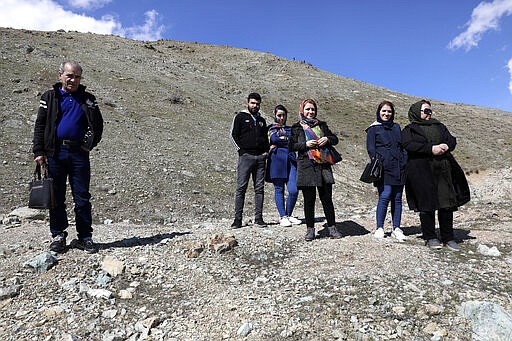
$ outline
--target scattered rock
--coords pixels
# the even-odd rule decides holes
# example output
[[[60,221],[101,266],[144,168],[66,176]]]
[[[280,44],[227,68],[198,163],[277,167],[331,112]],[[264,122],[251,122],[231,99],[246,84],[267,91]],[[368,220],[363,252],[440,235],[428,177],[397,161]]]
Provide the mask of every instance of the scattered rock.
[[[460,314],[471,321],[472,329],[472,339],[476,341],[509,341],[512,337],[512,318],[510,314],[504,310],[501,306],[491,302],[481,301],[469,301],[462,304],[459,310]]]
[[[123,262],[112,257],[107,255],[108,256],[105,256],[102,262],[102,270],[109,274],[109,275],[113,277],[117,277],[118,275],[122,274],[125,268],[125,264]]]
[[[498,250],[496,246],[494,246],[490,248],[484,244],[480,244],[477,248],[477,252],[481,254],[486,256],[499,257],[501,254],[499,250]]]
[[[43,252],[30,260],[24,263],[24,267],[30,268],[39,273],[45,272],[47,271],[55,265],[56,265],[58,261],[57,259],[52,253],[48,252]]]

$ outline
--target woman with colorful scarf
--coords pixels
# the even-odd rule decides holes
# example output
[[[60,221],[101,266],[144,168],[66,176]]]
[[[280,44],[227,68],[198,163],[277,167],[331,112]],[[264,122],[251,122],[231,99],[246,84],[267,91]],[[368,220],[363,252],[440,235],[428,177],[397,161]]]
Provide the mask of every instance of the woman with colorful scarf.
[[[399,241],[404,241],[406,238],[401,229],[402,201],[403,188],[405,184],[405,169],[407,161],[407,154],[403,148],[401,142],[401,130],[398,124],[394,123],[395,111],[394,105],[388,101],[384,101],[379,104],[376,113],[376,119],[366,130],[367,136],[366,143],[368,155],[372,158],[378,158],[381,162],[383,166],[383,175],[380,181],[374,182],[379,195],[376,212],[376,228],[374,236],[380,239],[385,237],[384,228],[384,223],[389,203],[391,202],[391,213],[393,225],[391,236]]]
[[[342,236],[336,228],[335,221],[335,212],[332,197],[332,187],[334,183],[334,178],[331,166],[333,163],[333,157],[328,147],[338,144],[338,140],[337,136],[331,132],[326,123],[317,119],[317,105],[315,101],[311,99],[306,99],[301,102],[299,111],[300,115],[300,121],[294,124],[291,129],[291,134],[289,140],[289,150],[293,152],[298,152],[297,161],[297,187],[302,191],[304,200],[304,211],[307,228],[307,232],[305,236],[305,241],[312,241],[315,237],[315,209],[316,193],[317,188],[327,222],[327,228],[319,232],[320,235],[328,235],[332,238],[341,238]]]
[[[271,147],[267,163],[267,168],[268,176],[274,187],[275,201],[280,217],[280,225],[287,228],[293,224],[302,224],[301,220],[296,218],[292,215],[297,200],[298,194],[296,183],[296,168],[297,162],[295,152],[289,152],[288,144],[291,128],[286,126],[287,116],[287,109],[282,105],[277,105],[274,110],[274,123],[268,127],[268,134]],[[288,197],[285,204],[285,186],[288,191]]]
[[[456,146],[456,138],[451,135],[446,126],[432,116],[431,103],[425,99],[411,105],[408,116],[411,123],[402,130],[402,143],[408,154],[406,190],[406,195],[409,209],[419,212],[422,233],[428,247],[432,249],[441,249],[443,242],[450,250],[459,251],[460,247],[454,239],[453,220],[453,213],[457,208],[470,200],[469,188],[463,171],[451,153]],[[435,211],[438,211],[438,217],[440,232],[440,238],[436,235],[435,224]]]

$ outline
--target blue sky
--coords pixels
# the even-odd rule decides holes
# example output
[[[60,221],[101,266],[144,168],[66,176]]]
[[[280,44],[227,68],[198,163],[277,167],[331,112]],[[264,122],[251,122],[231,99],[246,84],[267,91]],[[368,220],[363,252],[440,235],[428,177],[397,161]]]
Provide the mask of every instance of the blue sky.
[[[118,35],[139,40],[169,39],[232,46],[272,53],[284,58],[302,60],[326,71],[409,94],[437,100],[478,105],[512,111],[512,0],[462,1],[433,0],[427,1],[398,0],[394,1],[362,0],[343,1],[263,0],[258,1],[230,0],[217,1],[195,0],[172,1],[168,0],[1,0],[0,5],[0,26],[48,31],[60,29]]]

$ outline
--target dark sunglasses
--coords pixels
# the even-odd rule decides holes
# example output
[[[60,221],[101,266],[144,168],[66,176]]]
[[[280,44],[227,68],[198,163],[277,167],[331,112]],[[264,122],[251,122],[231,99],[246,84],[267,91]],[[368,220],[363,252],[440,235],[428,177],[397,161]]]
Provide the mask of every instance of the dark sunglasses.
[[[428,108],[425,109],[420,111],[427,115],[432,115],[432,110]]]

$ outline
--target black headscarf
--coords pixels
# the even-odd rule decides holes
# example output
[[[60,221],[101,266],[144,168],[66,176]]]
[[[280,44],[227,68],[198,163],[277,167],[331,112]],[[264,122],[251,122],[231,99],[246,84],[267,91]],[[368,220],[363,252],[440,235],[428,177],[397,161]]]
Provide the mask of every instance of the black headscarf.
[[[408,117],[411,123],[416,123],[422,125],[427,125],[438,124],[441,122],[436,119],[432,118],[428,119],[430,120],[425,120],[421,118],[421,107],[424,103],[428,103],[426,101],[422,100],[411,105],[411,106],[408,112]]]
[[[410,108],[408,112],[408,116],[411,123],[415,123],[421,125],[425,134],[430,142],[434,144],[441,143],[441,138],[439,130],[436,126],[442,123],[436,119],[432,118],[426,120],[421,118],[421,108],[424,103],[428,104],[424,99],[413,104]]]

